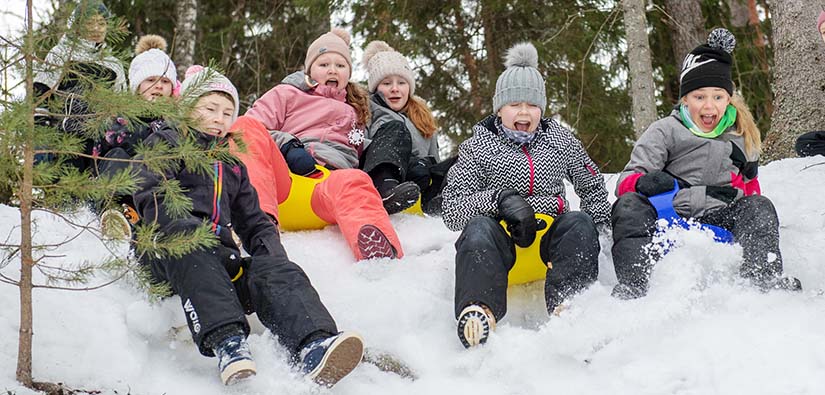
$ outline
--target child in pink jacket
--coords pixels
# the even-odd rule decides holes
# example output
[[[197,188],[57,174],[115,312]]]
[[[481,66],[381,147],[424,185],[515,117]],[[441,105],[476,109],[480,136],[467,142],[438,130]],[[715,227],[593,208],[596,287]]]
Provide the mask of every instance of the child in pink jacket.
[[[304,71],[295,72],[259,98],[232,129],[243,129],[243,138],[249,152],[240,156],[249,169],[251,182],[260,193],[261,208],[277,218],[277,203],[286,197],[278,189],[290,188],[283,183],[284,160],[292,173],[304,176],[319,176],[315,171],[316,163],[334,171],[314,189],[311,199],[311,208],[316,215],[326,222],[338,225],[357,259],[365,259],[385,257],[400,258],[403,254],[400,243],[382,203],[381,198],[368,175],[357,169],[364,139],[364,126],[369,118],[368,95],[364,90],[348,81],[352,70],[348,34],[339,28],[322,35],[311,44],[307,52]],[[283,158],[272,158],[280,154]]]

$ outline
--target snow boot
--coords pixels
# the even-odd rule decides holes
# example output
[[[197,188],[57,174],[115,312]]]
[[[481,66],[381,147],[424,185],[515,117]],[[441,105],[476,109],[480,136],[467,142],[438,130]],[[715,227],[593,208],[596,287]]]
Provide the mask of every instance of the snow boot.
[[[221,380],[225,386],[231,385],[237,382],[256,375],[256,367],[251,352],[244,336],[236,335],[225,339],[213,350],[218,359],[218,364]]]
[[[441,194],[438,194],[426,203],[422,211],[429,216],[441,216],[443,211],[442,206],[443,199]]]
[[[420,190],[417,184],[411,181],[400,183],[394,179],[384,179],[377,188],[382,199],[383,205],[389,215],[395,214],[415,205],[420,195]]]
[[[760,278],[753,278],[752,281],[754,285],[764,292],[775,290],[795,291],[797,292],[802,291],[801,281],[795,277],[787,276],[789,277],[770,276]]]
[[[489,309],[474,304],[466,307],[462,310],[459,316],[457,328],[458,337],[465,348],[469,348],[486,343],[490,332],[495,330],[496,322],[495,317]]]
[[[361,259],[386,258],[396,258],[396,251],[386,236],[380,229],[373,225],[368,224],[361,227],[357,236],[358,246],[361,255]]]
[[[127,240],[131,239],[132,231],[132,225],[120,209],[108,209],[100,215],[100,230],[101,234],[105,239],[112,240]]]
[[[134,225],[138,222],[139,216],[133,207],[124,203],[120,209],[113,208],[105,211],[101,214],[100,219],[101,235],[105,238],[111,240],[119,239],[124,240],[131,239]]]
[[[352,371],[362,361],[364,350],[363,340],[358,334],[351,332],[341,332],[336,335],[316,340],[302,348],[299,355],[301,372],[318,384],[327,387],[331,387]]]
[[[619,283],[613,289],[610,296],[623,300],[630,300],[640,298],[645,296],[647,291],[645,287],[641,286],[636,286]]]

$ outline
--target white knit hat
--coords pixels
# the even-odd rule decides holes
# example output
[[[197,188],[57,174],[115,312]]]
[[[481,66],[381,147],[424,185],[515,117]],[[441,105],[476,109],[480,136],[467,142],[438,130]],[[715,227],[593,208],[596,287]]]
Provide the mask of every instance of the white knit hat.
[[[415,79],[412,71],[406,58],[383,41],[372,41],[367,46],[364,52],[362,61],[362,65],[366,67],[369,76],[368,83],[368,88],[370,92],[374,92],[381,81],[392,75],[396,75],[406,80],[410,87],[409,95],[413,95],[415,90]]]
[[[181,96],[186,100],[194,100],[210,92],[222,92],[231,96],[234,103],[233,121],[237,119],[239,112],[239,96],[236,88],[228,78],[214,69],[197,65],[193,65],[186,70],[185,77],[181,87]]]
[[[132,61],[129,68],[129,87],[132,92],[137,92],[139,85],[146,79],[150,77],[157,76],[165,77],[172,82],[173,87],[177,85],[177,78],[175,65],[169,56],[164,52],[167,47],[167,43],[162,37],[155,35],[144,35],[138,42],[135,49],[136,56]]]

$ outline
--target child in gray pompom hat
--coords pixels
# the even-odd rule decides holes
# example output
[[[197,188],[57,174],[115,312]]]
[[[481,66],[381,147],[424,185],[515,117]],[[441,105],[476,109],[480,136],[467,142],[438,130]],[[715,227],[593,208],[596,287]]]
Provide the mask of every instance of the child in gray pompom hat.
[[[506,70],[498,77],[493,101],[493,113],[474,126],[472,136],[460,145],[458,160],[449,172],[443,195],[443,220],[449,229],[462,232],[456,244],[456,282],[454,310],[459,340],[468,348],[486,342],[495,325],[506,313],[507,284],[515,282],[513,273],[520,273],[523,267],[545,266],[551,270],[542,271],[525,281],[545,280],[545,300],[548,313],[558,312],[563,301],[589,286],[597,278],[599,247],[597,224],[606,229],[610,219],[610,207],[603,177],[574,135],[554,120],[543,116],[547,104],[544,80],[539,70],[538,52],[531,43],[521,43],[510,48],[505,59]],[[565,195],[564,179],[570,180],[581,201],[582,211],[571,211]],[[541,262],[534,262],[514,247],[527,248],[538,242]],[[552,223],[537,220],[536,213],[552,217]]]

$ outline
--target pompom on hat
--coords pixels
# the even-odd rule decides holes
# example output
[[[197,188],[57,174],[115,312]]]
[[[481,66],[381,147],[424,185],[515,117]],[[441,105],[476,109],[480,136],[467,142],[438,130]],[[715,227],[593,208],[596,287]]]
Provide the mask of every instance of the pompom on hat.
[[[236,88],[228,78],[214,69],[197,65],[193,65],[186,70],[185,77],[181,87],[181,95],[187,100],[194,100],[211,92],[222,92],[231,96],[234,103],[233,121],[238,118],[239,110],[239,96]]]
[[[352,68],[352,61],[349,46],[351,39],[350,35],[346,30],[339,28],[335,28],[324,34],[311,43],[307,51],[305,59],[305,72],[308,73],[313,62],[322,54],[331,52],[339,54],[345,58],[351,70]]]
[[[733,83],[731,74],[732,60],[732,53],[736,45],[736,39],[730,31],[722,28],[717,28],[710,33],[706,44],[701,45],[692,50],[684,59],[680,75],[680,98],[694,90],[706,87],[718,87],[726,90],[729,95],[733,95]]]
[[[167,43],[163,37],[156,35],[146,35],[141,37],[135,48],[136,57],[130,62],[129,73],[129,87],[132,92],[137,92],[139,86],[145,79],[155,76],[161,76],[170,80],[174,87],[178,84],[175,64],[166,53]]]
[[[374,92],[382,80],[392,75],[397,75],[404,79],[410,87],[409,95],[413,95],[415,91],[415,79],[412,71],[406,58],[383,41],[378,40],[371,42],[366,46],[362,60],[362,65],[367,69],[368,75],[368,88],[370,92]]]
[[[497,113],[502,107],[510,103],[527,102],[540,108],[543,115],[547,104],[545,82],[538,69],[538,54],[536,49],[531,43],[523,42],[515,45],[508,50],[505,59],[506,69],[497,79],[493,103],[493,112]]]

